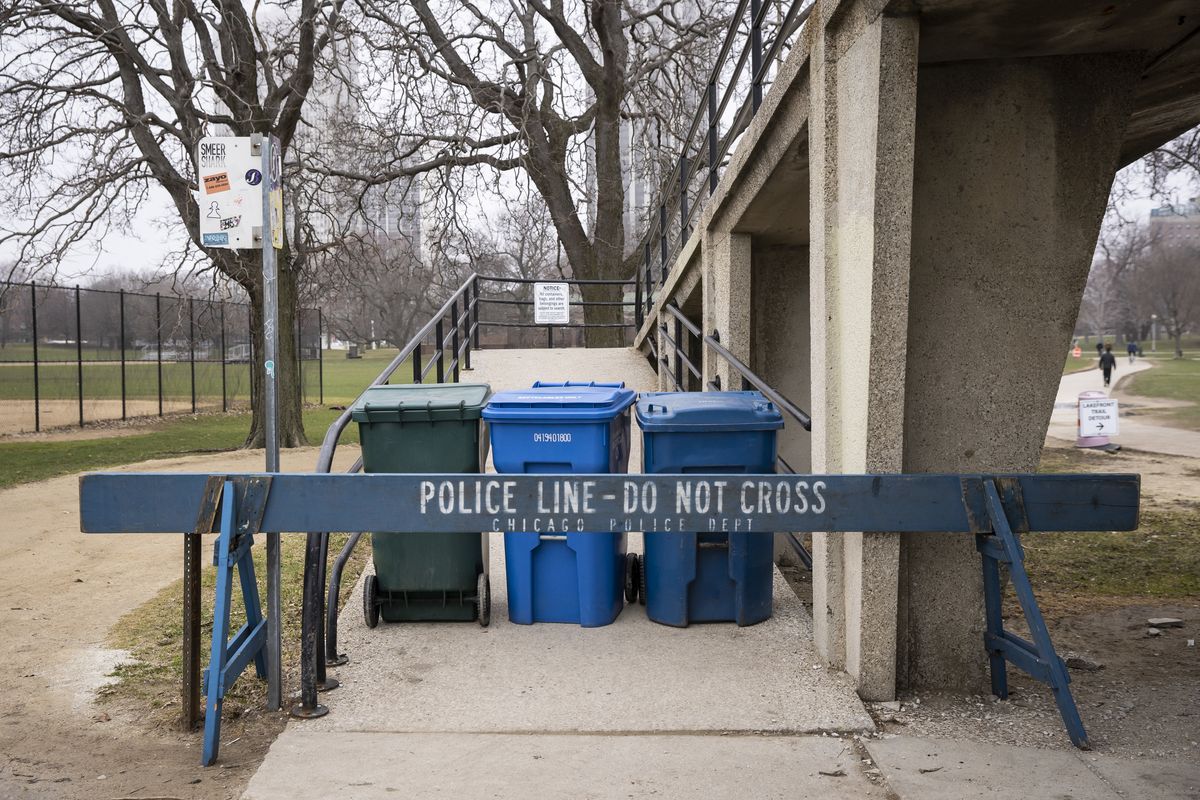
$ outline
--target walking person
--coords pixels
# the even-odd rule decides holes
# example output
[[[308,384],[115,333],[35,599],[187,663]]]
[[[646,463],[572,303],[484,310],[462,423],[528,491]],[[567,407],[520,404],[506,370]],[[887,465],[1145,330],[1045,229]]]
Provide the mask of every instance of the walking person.
[[[1112,346],[1110,344],[1105,346],[1104,352],[1100,355],[1099,365],[1103,375],[1105,388],[1110,387],[1111,377],[1116,368],[1116,359],[1112,352]]]
[[[1129,363],[1134,363],[1139,351],[1139,348],[1135,340],[1130,339],[1127,344],[1127,351]]]
[[[1102,356],[1104,351],[1104,344],[1103,339],[1099,339],[1097,343],[1096,348],[1098,357]]]

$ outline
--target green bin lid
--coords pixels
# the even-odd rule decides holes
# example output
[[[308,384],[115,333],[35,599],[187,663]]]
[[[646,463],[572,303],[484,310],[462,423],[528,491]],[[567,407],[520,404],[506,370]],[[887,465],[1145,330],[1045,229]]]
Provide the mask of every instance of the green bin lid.
[[[478,420],[491,392],[488,384],[414,384],[410,385],[385,385],[370,387],[362,393],[351,408],[352,418],[358,423]]]

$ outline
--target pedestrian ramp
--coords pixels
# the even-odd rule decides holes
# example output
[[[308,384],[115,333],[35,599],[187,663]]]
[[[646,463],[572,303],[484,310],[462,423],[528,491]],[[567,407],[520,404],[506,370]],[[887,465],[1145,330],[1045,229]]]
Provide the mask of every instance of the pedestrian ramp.
[[[650,622],[642,605],[627,605],[614,624],[593,629],[566,624],[515,625],[509,622],[502,534],[491,534],[492,622],[487,629],[472,623],[399,623],[368,629],[360,605],[362,577],[339,617],[339,647],[351,660],[335,670],[341,688],[321,696],[331,713],[317,720],[290,720],[246,790],[245,799],[328,797],[338,788],[354,787],[354,797],[529,796],[805,796],[798,785],[822,771],[854,770],[855,755],[844,741],[807,734],[873,731],[873,723],[844,673],[824,668],[814,649],[810,614],[778,571],[774,575],[772,619],[743,629],[727,623],[674,628]],[[490,383],[494,390],[526,388],[535,380],[622,380],[639,391],[656,389],[656,377],[643,357],[628,349],[589,350],[477,351],[474,370],[461,380]],[[640,465],[640,434],[634,432],[630,466]],[[630,534],[630,552],[642,552],[640,534]],[[872,784],[855,782],[864,797],[872,796]]]

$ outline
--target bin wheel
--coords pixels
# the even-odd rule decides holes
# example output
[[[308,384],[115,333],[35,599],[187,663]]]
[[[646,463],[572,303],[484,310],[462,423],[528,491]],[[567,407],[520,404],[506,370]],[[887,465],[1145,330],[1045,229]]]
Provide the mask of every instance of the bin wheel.
[[[639,589],[638,598],[640,605],[645,606],[647,603],[647,573],[644,555],[639,559],[638,570]]]
[[[476,613],[477,620],[481,627],[488,627],[490,623],[491,605],[489,576],[485,573],[480,573],[477,580]]]
[[[375,628],[379,622],[378,585],[377,577],[373,574],[367,576],[364,583],[363,602],[364,618],[368,628]]]
[[[625,577],[624,590],[626,602],[632,604],[637,603],[640,586],[640,566],[638,554],[629,554],[626,556],[625,569]]]

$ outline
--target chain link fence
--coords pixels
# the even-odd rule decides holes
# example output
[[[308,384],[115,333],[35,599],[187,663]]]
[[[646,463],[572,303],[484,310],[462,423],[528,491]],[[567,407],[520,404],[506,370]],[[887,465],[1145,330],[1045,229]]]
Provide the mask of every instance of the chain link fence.
[[[184,412],[244,410],[250,407],[253,355],[249,305],[165,295],[0,282],[0,434],[38,431],[105,420],[117,420]],[[297,322],[300,387],[303,402],[323,402],[322,317],[319,309],[300,309]]]

